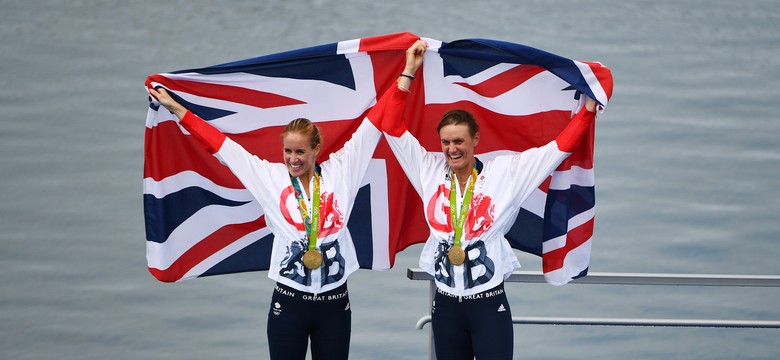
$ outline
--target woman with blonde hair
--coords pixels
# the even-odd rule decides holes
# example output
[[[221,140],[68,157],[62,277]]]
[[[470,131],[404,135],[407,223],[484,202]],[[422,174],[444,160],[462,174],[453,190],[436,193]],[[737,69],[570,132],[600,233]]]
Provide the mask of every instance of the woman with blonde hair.
[[[284,163],[272,163],[253,155],[173,99],[164,88],[150,88],[149,92],[163,106],[178,118],[181,125],[231,170],[263,207],[266,222],[274,237],[268,276],[276,282],[268,315],[267,332],[271,359],[305,359],[310,338],[313,359],[348,359],[351,330],[351,313],[347,288],[347,277],[359,267],[355,248],[346,225],[361,183],[380,137],[382,118],[401,116],[411,80],[400,75],[396,84],[384,93],[345,146],[320,164],[316,160],[323,144],[318,127],[309,120],[301,118],[291,121],[282,132]],[[407,49],[404,73],[413,73],[421,66],[424,49],[419,41]]]

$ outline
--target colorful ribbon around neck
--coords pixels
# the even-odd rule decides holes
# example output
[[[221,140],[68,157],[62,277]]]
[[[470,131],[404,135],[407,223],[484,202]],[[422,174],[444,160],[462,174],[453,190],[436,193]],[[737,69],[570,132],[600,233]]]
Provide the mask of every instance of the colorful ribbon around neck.
[[[307,249],[311,251],[316,250],[316,243],[318,235],[319,226],[320,190],[320,181],[319,176],[315,171],[314,178],[314,187],[312,205],[312,212],[308,211],[304,197],[298,182],[292,176],[290,177],[299,206],[299,208],[309,240]]]
[[[477,178],[477,170],[472,168],[472,173],[468,179],[466,192],[458,215],[455,210],[456,206],[456,185],[457,187],[456,178],[454,172],[451,172],[451,186],[449,199],[450,201],[450,208],[451,220],[455,234],[453,244],[454,247],[459,247],[461,243],[461,239],[463,231],[463,227],[468,211],[473,192]]]

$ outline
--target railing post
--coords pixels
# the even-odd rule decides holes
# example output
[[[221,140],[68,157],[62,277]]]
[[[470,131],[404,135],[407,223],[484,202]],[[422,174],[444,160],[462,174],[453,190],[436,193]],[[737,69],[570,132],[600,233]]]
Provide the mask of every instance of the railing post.
[[[435,347],[435,341],[433,336],[432,321],[429,327],[429,359],[436,360]],[[432,317],[431,309],[432,309],[434,299],[436,291],[436,286],[434,281],[429,281],[429,290],[430,288],[429,294],[428,311],[430,316]]]

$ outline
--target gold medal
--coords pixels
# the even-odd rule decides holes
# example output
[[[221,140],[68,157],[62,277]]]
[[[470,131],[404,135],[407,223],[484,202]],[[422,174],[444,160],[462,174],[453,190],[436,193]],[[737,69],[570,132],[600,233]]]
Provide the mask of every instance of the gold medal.
[[[318,236],[319,228],[320,184],[319,173],[315,173],[313,178],[314,182],[314,188],[313,193],[311,214],[307,211],[306,202],[298,184],[291,176],[291,181],[298,201],[302,219],[303,219],[306,233],[308,238],[308,249],[304,254],[302,258],[305,267],[311,270],[317,269],[321,266],[323,261],[321,253],[316,250],[316,244]]]
[[[477,178],[478,172],[473,167],[472,173],[467,180],[467,184],[459,215],[456,211],[456,185],[455,181],[456,177],[453,171],[450,175],[451,183],[449,196],[450,204],[450,214],[454,232],[453,243],[448,252],[448,257],[452,265],[458,266],[464,263],[466,256],[465,252],[461,246],[461,238],[463,234],[463,229],[468,210]]]
[[[463,249],[459,246],[452,246],[448,252],[448,257],[451,263],[456,266],[463,264],[465,260],[465,253]]]
[[[309,250],[304,253],[303,258],[304,265],[309,269],[313,270],[319,268],[322,263],[322,255],[318,251],[314,250]]]

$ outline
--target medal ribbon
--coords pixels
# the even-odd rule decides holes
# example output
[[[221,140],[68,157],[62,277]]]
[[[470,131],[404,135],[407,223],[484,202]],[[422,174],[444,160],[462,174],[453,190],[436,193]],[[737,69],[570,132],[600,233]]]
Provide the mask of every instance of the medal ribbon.
[[[291,176],[291,181],[299,204],[299,208],[309,240],[308,246],[308,250],[316,250],[316,243],[318,235],[319,226],[320,196],[320,183],[319,176],[315,171],[314,178],[314,187],[311,213],[308,211],[304,197],[298,182]]]
[[[451,173],[450,206],[451,220],[455,233],[453,244],[454,247],[459,247],[463,231],[463,227],[470,203],[477,178],[477,170],[472,168],[472,173],[468,179],[466,192],[461,207],[459,214],[456,214],[455,207],[456,209],[456,186],[457,186],[454,172]]]

